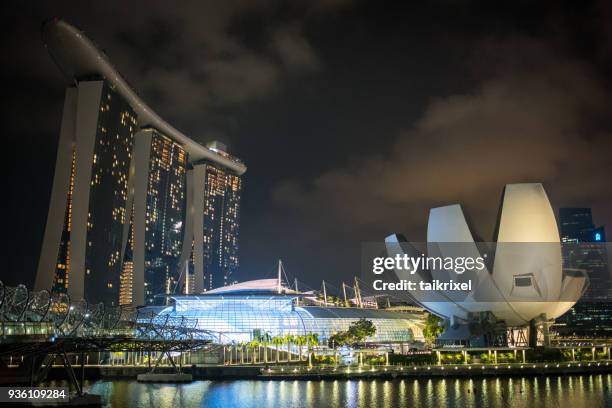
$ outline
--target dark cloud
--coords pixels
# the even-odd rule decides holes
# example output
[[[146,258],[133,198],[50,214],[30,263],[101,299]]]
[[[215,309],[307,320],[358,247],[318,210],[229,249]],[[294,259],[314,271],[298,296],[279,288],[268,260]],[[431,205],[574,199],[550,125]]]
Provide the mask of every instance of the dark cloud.
[[[261,0],[166,2],[166,0],[123,2],[24,2],[7,4],[0,46],[3,56],[4,131],[8,145],[6,196],[14,213],[5,229],[11,234],[7,272],[34,276],[51,187],[65,81],[43,47],[39,25],[47,18],[59,16],[83,29],[106,53],[130,83],[161,116],[199,142],[220,139],[248,164],[242,204],[240,280],[261,276],[282,257],[290,274],[316,285],[323,277],[327,280],[351,279],[358,271],[360,242],[379,240],[391,231],[405,231],[412,240],[423,240],[429,207],[462,202],[483,237],[489,238],[502,188],[507,182],[544,181],[554,206],[592,206],[597,223],[612,226],[609,181],[611,157],[609,111],[610,49],[610,6],[606,1],[493,3],[480,1],[380,2],[333,0],[265,1]]]
[[[592,122],[606,113],[610,101],[605,92],[605,82],[589,64],[571,57],[550,43],[524,37],[486,41],[475,54],[472,67],[481,75],[478,85],[468,93],[434,99],[411,129],[401,131],[395,141],[368,155],[357,156],[305,182],[286,180],[277,186],[274,196],[279,206],[295,209],[296,219],[307,220],[301,227],[312,231],[339,230],[338,225],[344,225],[361,239],[379,240],[383,238],[380,234],[405,229],[422,234],[428,208],[460,202],[469,210],[477,229],[490,238],[501,190],[506,183],[543,182],[556,201],[565,203],[578,202],[588,196],[590,202],[611,202],[612,194],[605,186],[612,169],[610,134],[593,131]],[[424,234],[410,237],[415,241],[425,240]]]
[[[301,29],[297,23],[294,23],[281,28],[274,33],[272,41],[272,46],[278,53],[284,65],[291,71],[306,71],[320,68],[321,63],[312,46],[305,38]]]
[[[209,125],[222,127],[230,118],[218,108],[235,107],[273,95],[281,88],[284,77],[300,76],[320,65],[316,52],[300,28],[303,20],[308,18],[312,9],[314,13],[329,12],[329,7],[321,8],[315,3],[298,5],[298,17],[291,23],[275,17],[283,6],[275,1],[254,1],[204,2],[196,1],[182,2],[179,8],[162,1],[130,2],[119,6],[108,2],[81,3],[59,2],[36,5],[23,5],[15,11],[15,26],[12,35],[3,39],[2,48],[11,51],[12,58],[6,60],[4,68],[9,74],[24,73],[32,80],[64,84],[42,45],[39,28],[43,21],[54,16],[59,16],[82,29],[101,47],[136,90],[160,113],[188,133],[201,131],[202,114]],[[252,15],[260,16],[268,24],[256,28],[270,46],[257,49],[251,46],[249,37],[236,34],[233,27],[237,21]],[[20,47],[15,47],[15,39],[20,40]],[[44,122],[39,126],[47,128],[50,123]]]

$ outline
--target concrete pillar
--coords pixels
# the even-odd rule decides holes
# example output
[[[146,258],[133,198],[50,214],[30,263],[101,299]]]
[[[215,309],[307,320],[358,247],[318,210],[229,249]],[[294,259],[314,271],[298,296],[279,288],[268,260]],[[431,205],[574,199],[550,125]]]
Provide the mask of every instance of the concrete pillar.
[[[48,290],[52,289],[54,278],[59,246],[63,229],[65,212],[66,210],[72,162],[75,134],[77,103],[77,88],[67,88],[65,96],[56,160],[55,171],[52,188],[47,219],[34,287],[34,291]]]
[[[194,200],[193,205],[194,212],[193,213],[194,249],[194,264],[195,282],[194,293],[200,293],[203,291],[204,283],[204,275],[206,271],[204,269],[204,203],[206,174],[207,164],[201,164],[195,165],[193,170],[194,174],[193,196]],[[223,286],[223,283],[213,282],[214,286]]]
[[[77,88],[67,88],[58,147],[56,166],[47,221],[35,284],[35,290],[48,290],[52,288],[60,242],[64,224],[73,153],[74,151],[75,167],[73,183],[70,252],[70,263],[68,293],[72,300],[79,300],[85,296],[85,263],[87,244],[87,227],[93,158],[97,129],[100,103],[104,81],[81,81]]]
[[[179,268],[181,268],[182,274],[186,274],[185,266],[191,255],[194,237],[193,224],[194,211],[193,204],[193,182],[194,184],[193,175],[193,169],[188,169],[186,173],[186,195],[185,218],[185,223],[183,231],[183,240],[180,259],[179,262]],[[179,284],[182,293],[184,279],[184,275]]]
[[[78,89],[75,136],[76,153],[75,158],[75,169],[72,212],[71,249],[71,260],[70,281],[68,289],[68,294],[72,300],[78,300],[85,297],[87,230],[91,185],[93,157],[97,132],[98,119],[103,87],[103,81],[79,82]]]
[[[522,353],[522,361],[523,363],[527,362],[525,360],[525,351],[523,348]]]
[[[541,322],[543,334],[543,345],[546,347],[550,347],[551,342],[550,339],[551,339],[550,332],[549,327],[550,329],[550,325],[548,321]]]
[[[204,234],[204,200],[206,168],[206,164],[200,164],[187,171],[186,181],[187,185],[187,192],[186,196],[187,200],[184,232],[182,250],[180,261],[181,268],[184,268],[187,261],[189,260],[193,250],[195,281],[194,293],[202,293],[204,286],[204,258],[203,254]]]
[[[150,131],[141,131],[136,134],[133,158],[135,171],[133,186],[133,195],[134,223],[133,228],[134,240],[133,263],[133,304],[139,306],[145,304],[145,250],[146,228],[146,206],[149,172],[149,165],[152,135]]]
[[[534,318],[529,322],[528,337],[528,346],[532,348],[538,347],[537,346],[537,324]]]

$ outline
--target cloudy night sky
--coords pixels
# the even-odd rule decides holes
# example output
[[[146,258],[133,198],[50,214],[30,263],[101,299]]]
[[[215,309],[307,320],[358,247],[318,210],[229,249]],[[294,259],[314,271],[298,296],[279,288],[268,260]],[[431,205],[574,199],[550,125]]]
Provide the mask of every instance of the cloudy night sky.
[[[0,279],[9,284],[33,283],[47,214],[66,82],[41,43],[40,26],[45,19],[58,16],[83,30],[100,47],[145,101],[170,123],[197,141],[221,140],[248,165],[242,200],[239,280],[273,276],[276,259],[283,258],[289,276],[317,288],[322,278],[335,285],[360,273],[360,243],[381,240],[391,232],[402,232],[412,241],[424,241],[429,207],[461,203],[478,236],[490,241],[503,185],[518,182],[543,182],[555,209],[562,206],[592,206],[596,223],[612,230],[612,124],[611,120],[612,6],[609,2],[546,1],[480,2],[442,1],[390,3],[342,0],[283,1],[238,1],[24,2],[3,5],[2,37],[4,202],[9,206],[4,218],[4,258]]]

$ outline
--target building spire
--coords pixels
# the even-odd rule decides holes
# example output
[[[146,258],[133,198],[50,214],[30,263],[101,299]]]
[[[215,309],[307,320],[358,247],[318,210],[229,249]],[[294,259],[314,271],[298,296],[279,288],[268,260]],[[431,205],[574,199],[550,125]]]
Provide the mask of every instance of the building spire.
[[[324,298],[324,305],[327,306],[327,296],[325,282],[323,279],[322,283]]]
[[[279,295],[281,292],[282,286],[281,282],[282,266],[282,261],[283,260],[279,259],[278,264],[278,275],[277,280],[278,278],[277,287],[277,291]]]

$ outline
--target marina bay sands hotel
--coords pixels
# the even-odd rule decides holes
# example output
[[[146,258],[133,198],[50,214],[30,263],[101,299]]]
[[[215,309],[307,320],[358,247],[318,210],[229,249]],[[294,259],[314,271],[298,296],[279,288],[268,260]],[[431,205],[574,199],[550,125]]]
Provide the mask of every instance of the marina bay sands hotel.
[[[109,305],[127,304],[140,305],[157,303],[160,294],[197,293],[227,284],[238,267],[239,212],[242,182],[240,177],[247,169],[242,162],[228,153],[225,146],[217,142],[201,145],[168,124],[140,99],[102,52],[79,30],[62,20],[56,19],[43,24],[43,41],[51,56],[71,85],[66,90],[50,204],[35,284],[36,291],[44,289],[67,293],[73,300],[84,298],[89,302],[104,302]]]

